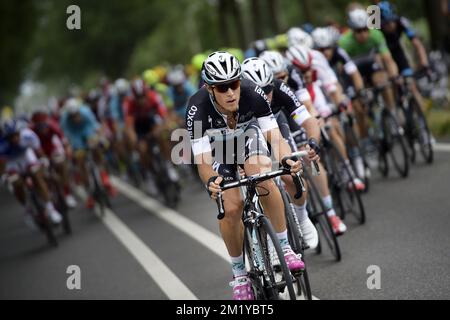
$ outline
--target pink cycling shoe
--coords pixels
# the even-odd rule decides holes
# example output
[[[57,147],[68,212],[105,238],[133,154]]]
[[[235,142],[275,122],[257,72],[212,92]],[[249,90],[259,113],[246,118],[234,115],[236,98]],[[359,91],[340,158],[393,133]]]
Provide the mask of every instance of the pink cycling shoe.
[[[290,271],[298,271],[303,270],[305,269],[305,265],[303,261],[291,250],[293,249],[285,249],[284,252],[284,258],[287,265]]]
[[[251,284],[247,275],[243,276],[237,277],[235,277],[233,282],[230,283],[231,286],[233,286],[233,300],[255,300],[254,294],[253,291]]]

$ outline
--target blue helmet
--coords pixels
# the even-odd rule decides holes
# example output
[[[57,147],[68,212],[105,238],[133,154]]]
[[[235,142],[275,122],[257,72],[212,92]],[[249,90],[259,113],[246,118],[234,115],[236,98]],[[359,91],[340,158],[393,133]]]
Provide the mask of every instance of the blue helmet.
[[[398,19],[398,16],[396,12],[396,8],[391,4],[387,1],[383,1],[378,4],[381,12],[381,18],[383,22],[387,22],[394,21]]]
[[[22,127],[19,122],[13,119],[8,119],[3,122],[1,126],[3,136],[8,137],[20,132],[20,131]]]

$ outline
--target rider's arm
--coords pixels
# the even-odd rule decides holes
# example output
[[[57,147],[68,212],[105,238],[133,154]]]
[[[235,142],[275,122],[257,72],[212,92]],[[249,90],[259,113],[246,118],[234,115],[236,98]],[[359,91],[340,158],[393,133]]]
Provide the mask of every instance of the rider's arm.
[[[351,79],[356,91],[357,92],[358,92],[363,89],[364,89],[364,84],[363,79],[359,71],[357,69],[356,71],[350,74]]]
[[[280,99],[282,105],[291,116],[298,125],[306,130],[308,137],[312,137],[319,141],[320,135],[320,130],[315,119],[311,117],[311,115],[306,106],[299,101],[296,96],[289,87],[289,86],[280,81],[275,81],[275,85],[278,90],[273,93],[278,95],[274,98]],[[309,100],[306,100],[311,104],[310,98]]]
[[[385,53],[381,54],[381,57],[385,66],[387,71],[390,78],[394,78],[398,77],[399,73],[398,67],[393,58],[390,52]]]
[[[410,40],[414,47],[419,59],[419,65],[422,67],[428,67],[429,64],[427,55],[426,50],[422,42],[417,35],[416,31],[415,31],[411,25],[410,21],[404,17],[401,17],[399,21],[400,27],[406,35]]]
[[[411,41],[418,55],[419,61],[420,66],[424,67],[428,67],[429,65],[429,63],[427,53],[425,48],[423,44],[419,38],[416,37],[411,40]]]
[[[343,48],[339,47],[335,50],[337,50],[338,57],[342,60],[343,63],[344,71],[351,79],[356,92],[358,92],[364,88],[364,82],[362,76],[353,60],[352,60],[348,54]]]
[[[399,73],[398,67],[393,58],[389,49],[385,38],[382,32],[378,30],[371,30],[371,36],[375,43],[377,51],[381,57],[386,69],[388,74],[390,78],[394,78],[398,77]]]

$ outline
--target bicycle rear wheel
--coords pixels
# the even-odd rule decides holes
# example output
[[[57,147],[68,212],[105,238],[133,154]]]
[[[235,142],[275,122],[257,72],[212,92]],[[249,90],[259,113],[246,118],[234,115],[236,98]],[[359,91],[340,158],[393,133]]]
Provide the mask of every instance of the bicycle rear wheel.
[[[31,196],[35,212],[34,213],[34,218],[36,223],[44,234],[45,234],[48,242],[52,247],[58,247],[58,242],[54,233],[52,222],[50,220],[47,215],[46,210],[41,204],[40,201],[34,193]]]
[[[397,121],[390,111],[384,110],[382,118],[382,125],[384,133],[384,137],[385,143],[391,159],[393,163],[395,168],[402,178],[406,178],[409,173],[409,160],[407,148],[407,143],[403,132],[403,128],[400,127]]]
[[[434,160],[434,156],[433,147],[431,142],[432,138],[425,115],[416,100],[413,97],[410,102],[410,109],[412,113],[412,117],[413,135],[416,141],[418,142],[421,153],[426,163],[431,164]]]
[[[364,224],[366,219],[365,208],[362,201],[360,192],[357,190],[353,180],[353,174],[346,164],[343,156],[332,142],[329,148],[327,151],[332,162],[332,164],[333,184],[332,189],[337,193],[336,198],[343,218],[346,214],[351,213],[357,220],[360,224]],[[344,169],[345,175],[340,171]]]
[[[322,252],[322,248],[321,239],[325,239],[325,242],[329,248],[332,254],[336,261],[341,261],[341,252],[338,240],[332,229],[331,225],[327,216],[327,212],[326,208],[314,183],[311,178],[307,175],[308,185],[308,201],[307,206],[310,217],[315,224],[319,231],[319,243],[320,253]]]

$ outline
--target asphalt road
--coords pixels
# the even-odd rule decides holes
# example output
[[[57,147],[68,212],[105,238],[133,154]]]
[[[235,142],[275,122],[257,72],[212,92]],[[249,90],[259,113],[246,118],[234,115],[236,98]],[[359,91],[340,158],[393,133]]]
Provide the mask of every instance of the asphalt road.
[[[70,236],[61,235],[59,248],[53,249],[48,247],[42,235],[29,229],[24,223],[22,210],[6,190],[0,191],[0,299],[231,299],[231,289],[228,284],[232,277],[224,245],[220,240],[216,218],[216,208],[199,185],[192,182],[187,185],[183,193],[183,200],[176,212],[163,208],[156,202],[123,183],[119,185],[120,195],[113,200],[113,210],[102,219],[91,211],[80,208],[71,212],[74,234]],[[375,175],[369,194],[364,197],[368,217],[366,225],[360,227],[348,217],[349,232],[339,239],[343,256],[342,262],[336,263],[326,249],[321,256],[309,252],[307,258],[313,294],[320,299],[450,299],[450,231],[450,148],[444,146],[436,155],[435,163],[431,166],[419,164],[413,166],[410,177],[406,180],[393,176],[387,180]],[[81,273],[80,289],[69,290],[67,286],[67,268],[72,265],[79,266]],[[381,274],[381,289],[368,290],[368,266],[379,266]]]

